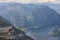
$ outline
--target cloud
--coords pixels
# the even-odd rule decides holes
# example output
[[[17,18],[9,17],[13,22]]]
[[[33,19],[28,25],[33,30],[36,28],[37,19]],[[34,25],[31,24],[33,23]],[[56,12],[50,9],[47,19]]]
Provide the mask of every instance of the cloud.
[[[42,3],[47,2],[58,3],[60,2],[60,0],[0,0],[0,2],[15,2],[26,3]]]

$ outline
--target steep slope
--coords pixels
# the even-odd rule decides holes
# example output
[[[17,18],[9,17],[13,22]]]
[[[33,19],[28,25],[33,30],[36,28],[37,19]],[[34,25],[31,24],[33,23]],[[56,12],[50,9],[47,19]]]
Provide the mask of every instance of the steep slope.
[[[14,3],[4,3],[6,4],[2,3],[0,5],[0,15],[1,15],[7,19],[16,26],[23,26],[21,27],[25,26],[23,27],[33,28],[37,28],[49,26],[54,25],[60,25],[60,15],[55,11],[47,6],[39,5],[33,4],[29,4],[25,5],[27,4]]]
[[[11,26],[12,25],[9,21],[4,18],[0,16],[0,27]]]
[[[59,21],[60,20],[59,16],[60,17],[60,15],[57,12],[47,6],[43,6],[43,5],[36,5],[36,6],[35,5],[33,6],[33,4],[30,4],[32,6],[32,9],[33,9],[32,14],[33,15],[32,18],[29,19],[33,19],[33,21],[31,21],[26,24],[29,24],[31,26],[31,30],[33,31],[33,30],[35,30],[35,32],[38,32],[38,31],[45,31],[45,32],[51,30],[49,28],[52,28],[57,26],[58,27],[60,23]],[[35,29],[32,28],[35,28]],[[31,25],[33,25],[31,26]],[[28,6],[27,7],[28,7]],[[29,6],[30,7],[30,6]],[[34,7],[34,8],[33,8]],[[33,27],[32,27],[33,26]],[[49,29],[49,30],[48,29]],[[37,31],[36,31],[37,30]]]
[[[47,5],[50,7],[56,11],[56,12],[60,14],[60,4],[49,4],[51,5]]]
[[[53,4],[43,3],[45,4],[37,4],[40,5],[44,5],[48,6],[53,9],[59,14],[60,14],[60,4],[55,4],[51,3]]]

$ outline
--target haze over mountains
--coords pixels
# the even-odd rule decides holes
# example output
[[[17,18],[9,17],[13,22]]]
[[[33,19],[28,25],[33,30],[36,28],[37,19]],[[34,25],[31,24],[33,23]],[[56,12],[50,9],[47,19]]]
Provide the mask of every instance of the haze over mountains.
[[[21,3],[0,3],[0,14],[2,17],[6,18],[8,21],[11,22],[14,26],[17,26],[17,27],[26,27],[26,28],[29,28],[29,29],[31,32],[29,32],[30,33],[32,32],[33,35],[37,38],[36,40],[48,40],[48,36],[50,39],[49,40],[51,39],[51,40],[54,40],[50,38],[50,36],[48,35],[49,33],[53,28],[58,27],[60,26],[60,15],[58,13],[60,13],[59,11],[60,9],[59,9],[60,7],[55,5],[53,6],[53,5],[49,5],[49,4],[43,4],[43,5],[42,4],[32,4],[30,3],[30,4],[21,4]],[[57,10],[53,10],[57,8]],[[38,32],[39,32],[39,35]],[[33,33],[33,32],[35,32]],[[58,7],[58,8],[57,7]],[[41,37],[42,36],[42,37]]]
[[[60,4],[48,4],[49,7],[53,9],[59,14],[60,14]]]
[[[16,26],[20,26],[31,27],[42,27],[44,25],[48,25],[46,24],[51,25],[53,24],[54,26],[55,24],[58,25],[60,24],[60,17],[59,19],[60,16],[57,12],[50,8],[50,7],[42,5],[31,4],[27,4],[13,3],[0,3],[0,15],[1,15],[7,19],[13,24]]]

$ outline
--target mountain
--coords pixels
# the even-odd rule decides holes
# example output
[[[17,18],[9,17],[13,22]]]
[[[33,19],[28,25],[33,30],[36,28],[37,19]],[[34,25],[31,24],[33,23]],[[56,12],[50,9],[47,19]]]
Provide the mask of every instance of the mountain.
[[[34,4],[28,4],[14,3],[0,3],[0,15],[7,19],[9,21],[14,25],[20,27],[20,26],[30,28],[38,28],[38,29],[51,26],[56,25],[60,25],[60,15],[54,10],[47,6]]]
[[[60,4],[51,4],[46,3],[42,4],[38,4],[40,5],[44,5],[48,6],[53,9],[59,14],[60,14]]]
[[[60,14],[60,4],[48,4],[48,6],[56,11],[56,12]]]
[[[27,7],[30,7],[31,6],[31,9],[33,9],[32,13],[34,18],[33,19],[35,20],[30,23],[29,23],[30,25],[35,24],[33,26],[35,29],[31,28],[31,30],[35,30],[35,31],[37,30],[40,31],[40,29],[43,31],[43,30],[45,31],[45,30],[48,31],[45,29],[44,28],[48,28],[49,27],[49,28],[56,27],[56,25],[60,24],[60,22],[57,21],[57,20],[60,20],[60,18],[59,18],[60,15],[54,10],[46,5],[35,5],[33,6],[33,4],[28,4]],[[36,29],[37,27],[38,29]],[[56,15],[59,15],[59,16]],[[56,24],[56,23],[58,23]],[[29,6],[28,5],[29,5]],[[33,23],[32,23],[33,22]],[[28,24],[28,23],[27,23]],[[42,29],[43,28],[43,29]]]
[[[53,5],[50,7],[49,5],[41,5],[41,4],[39,4],[37,5],[37,4],[32,4],[31,2],[30,4],[21,4],[21,3],[0,3],[0,15],[9,21],[9,22],[12,23],[13,25],[17,27],[26,27],[26,28],[29,28],[27,29],[28,32],[27,35],[28,35],[34,39],[36,39],[36,40],[48,40],[49,39],[49,40],[56,40],[56,37],[55,38],[53,38],[49,35],[50,32],[53,31],[54,28],[56,27],[60,27],[60,16],[57,11],[55,10],[55,8],[58,8],[54,6],[55,8],[53,9],[52,8],[54,8],[52,7]],[[52,7],[52,8],[51,8]]]
[[[0,17],[0,27],[11,26],[12,24],[7,20],[1,16]]]

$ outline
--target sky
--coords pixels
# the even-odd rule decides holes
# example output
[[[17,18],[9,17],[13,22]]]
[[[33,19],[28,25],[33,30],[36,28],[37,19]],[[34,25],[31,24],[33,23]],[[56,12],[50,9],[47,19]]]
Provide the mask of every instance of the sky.
[[[60,3],[60,0],[0,0],[0,2],[14,2],[25,3]]]

